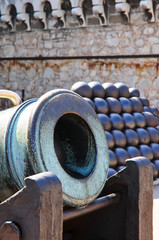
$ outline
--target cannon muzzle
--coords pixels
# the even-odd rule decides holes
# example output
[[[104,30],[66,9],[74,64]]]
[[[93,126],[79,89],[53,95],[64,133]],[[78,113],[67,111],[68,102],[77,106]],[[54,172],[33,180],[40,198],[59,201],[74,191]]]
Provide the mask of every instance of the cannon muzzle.
[[[38,99],[27,100],[19,105],[14,107],[0,112],[0,201],[6,199],[24,186],[24,178],[33,174],[46,171],[52,171],[58,177],[62,184],[64,204],[75,206],[84,206],[96,198],[101,191],[106,181],[109,163],[108,160],[108,150],[105,133],[98,117],[91,106],[81,97],[77,94],[68,90],[53,90],[48,92]]]

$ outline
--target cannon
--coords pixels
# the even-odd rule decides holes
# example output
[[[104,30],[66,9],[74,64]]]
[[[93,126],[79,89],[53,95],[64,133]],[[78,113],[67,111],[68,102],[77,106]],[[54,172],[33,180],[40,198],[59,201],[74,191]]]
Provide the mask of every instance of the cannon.
[[[12,195],[0,204],[0,239],[5,240],[10,234],[10,239],[35,240],[47,240],[51,239],[56,240],[98,240],[103,239],[114,240],[140,240],[145,239],[152,240],[152,169],[150,161],[144,157],[140,157],[124,161],[124,166],[117,166],[123,169],[111,177],[106,181],[108,169],[108,150],[106,138],[106,134],[99,120],[99,116],[95,112],[88,102],[83,99],[77,94],[67,90],[55,90],[44,94],[40,99],[32,99],[10,109],[0,112],[0,142],[0,155],[1,163],[0,190],[2,198]],[[118,130],[113,130],[112,134],[116,147],[120,137],[122,132]],[[126,140],[125,138],[122,145],[126,146]],[[118,154],[118,159],[121,155],[122,154]],[[78,208],[71,208],[75,206]]]
[[[107,178],[108,166],[108,150],[105,133],[98,117],[91,106],[81,97],[72,91],[58,89],[46,93],[38,99],[31,99],[24,102],[17,106],[0,112],[0,201],[4,200],[19,190],[24,187],[24,179],[28,176],[42,172],[51,171],[58,177],[62,184],[64,205],[78,206],[82,206],[86,205],[95,199],[102,190]]]

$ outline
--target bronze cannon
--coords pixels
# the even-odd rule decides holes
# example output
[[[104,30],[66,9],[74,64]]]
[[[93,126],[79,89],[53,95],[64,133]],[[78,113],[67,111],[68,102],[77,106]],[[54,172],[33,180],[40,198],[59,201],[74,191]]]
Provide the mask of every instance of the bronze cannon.
[[[24,102],[19,105],[0,112],[0,201],[6,199],[24,186],[24,178],[34,174],[47,171],[51,171],[58,177],[62,184],[64,204],[75,206],[81,206],[86,205],[97,197],[101,191],[106,181],[109,163],[108,150],[105,133],[97,115],[91,106],[79,95],[71,91],[62,89],[64,90],[53,90],[46,93],[38,99],[31,99]]]

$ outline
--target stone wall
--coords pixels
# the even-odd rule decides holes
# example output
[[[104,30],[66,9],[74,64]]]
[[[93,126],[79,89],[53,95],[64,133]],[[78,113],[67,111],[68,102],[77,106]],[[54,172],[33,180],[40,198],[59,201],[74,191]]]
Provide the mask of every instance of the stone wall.
[[[6,33],[0,34],[0,56],[5,58],[8,57],[40,57],[38,56],[47,57],[66,57],[97,56],[115,56],[132,55],[155,54],[159,54],[159,23],[144,23],[137,25],[127,25],[121,24],[117,25],[113,25],[105,27],[98,26],[94,26],[83,28],[78,27],[74,28],[64,29],[56,29],[45,31],[41,29],[28,32],[25,31],[12,33]]]
[[[159,108],[159,30],[158,32],[159,22],[154,23],[126,24],[116,24],[104,27],[100,26],[90,26],[83,28],[79,27],[73,28],[66,28],[54,29],[45,31],[41,29],[35,29],[29,32],[24,31],[10,32],[1,32],[0,37],[0,88],[6,88],[15,91],[21,95],[23,89],[25,92],[25,99],[40,96],[47,91],[56,88],[65,88],[69,89],[75,81],[87,81],[112,82],[114,83],[119,81],[125,83],[130,87],[134,87],[138,88],[141,94],[149,99],[151,104]]]

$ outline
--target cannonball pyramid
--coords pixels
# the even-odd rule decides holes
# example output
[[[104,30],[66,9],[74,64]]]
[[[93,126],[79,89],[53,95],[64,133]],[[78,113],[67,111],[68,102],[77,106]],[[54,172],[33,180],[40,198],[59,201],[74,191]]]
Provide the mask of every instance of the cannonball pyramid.
[[[140,97],[140,93],[138,89],[134,88],[129,88],[126,84],[119,82],[115,83],[115,84],[108,82],[102,84],[98,82],[94,81],[87,83],[81,81],[72,85],[71,90],[77,93],[85,99],[93,108],[97,114],[104,128],[109,150],[109,168],[108,177],[125,167],[127,159],[139,156],[143,156],[147,158],[151,161],[153,172],[153,179],[159,178],[159,111],[156,107],[150,106],[149,100],[143,97]]]

